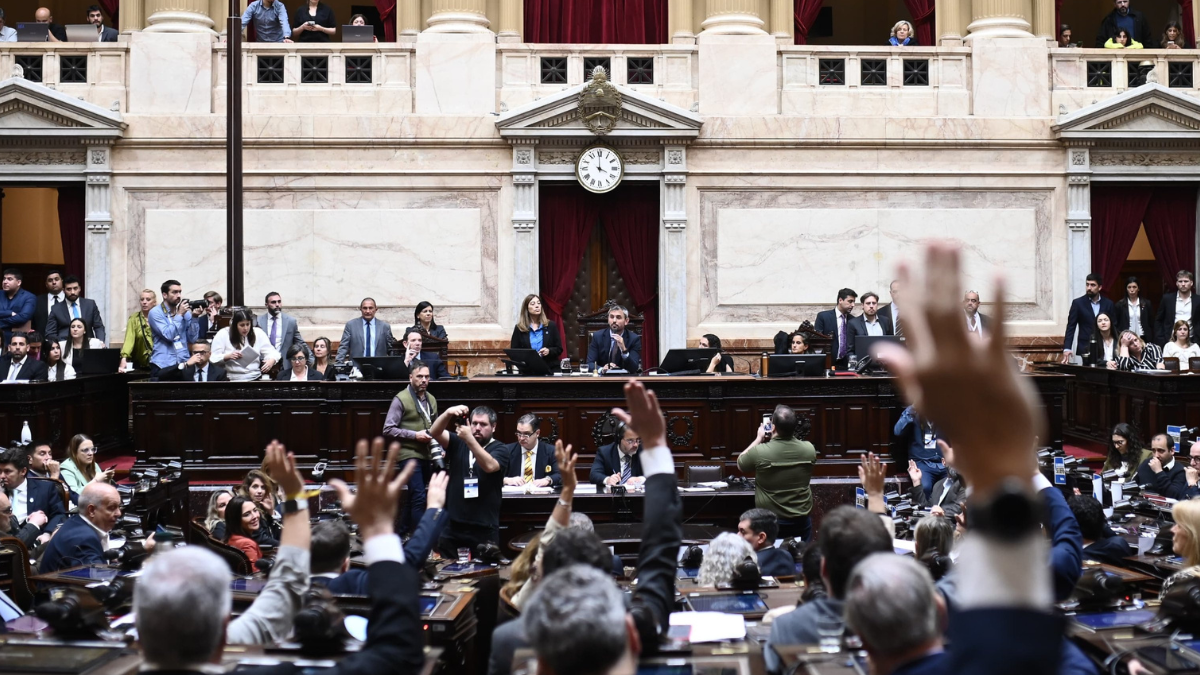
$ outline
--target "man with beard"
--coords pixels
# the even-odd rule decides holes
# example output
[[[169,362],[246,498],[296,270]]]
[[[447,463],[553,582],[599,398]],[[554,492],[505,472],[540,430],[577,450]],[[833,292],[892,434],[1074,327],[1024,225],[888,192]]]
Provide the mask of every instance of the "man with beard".
[[[1186,321],[1190,329],[1190,340],[1195,343],[1197,336],[1197,329],[1200,325],[1200,302],[1195,302],[1194,289],[1194,274],[1187,270],[1180,270],[1176,276],[1177,292],[1164,294],[1160,304],[1156,320],[1156,334],[1163,345],[1174,340],[1174,326],[1177,321]]]
[[[1117,35],[1123,28],[1132,39],[1144,45],[1151,44],[1153,41],[1150,29],[1143,13],[1139,11],[1130,9],[1130,0],[1114,0],[1114,9],[1101,21],[1096,38],[1096,48],[1103,48],[1107,40]]]
[[[942,462],[946,471],[945,475],[934,483],[928,497],[922,486],[922,472],[913,460],[909,460],[908,474],[913,485],[910,491],[910,499],[915,507],[930,508],[931,514],[945,517],[953,522],[962,511],[966,496],[966,487],[964,479],[954,468],[954,457],[952,448],[941,439],[936,442],[942,454]]]
[[[431,461],[431,427],[438,414],[437,400],[426,391],[430,378],[429,366],[417,358],[410,366],[410,385],[394,396],[385,421],[382,435],[389,442],[398,442],[401,447],[399,458],[400,466],[410,461],[416,462],[416,467],[408,483],[409,498],[403,508],[401,516],[401,528],[404,533],[411,534],[423,517],[426,506],[426,487],[432,475]]]
[[[1102,313],[1106,314],[1111,318],[1115,313],[1115,304],[1101,294],[1102,282],[1100,275],[1093,273],[1086,276],[1085,295],[1074,299],[1070,308],[1063,348],[1062,364],[1070,363],[1076,351],[1085,351],[1090,341],[1097,316]],[[1076,342],[1076,328],[1078,328],[1078,342]]]
[[[629,319],[629,313],[624,307],[615,305],[609,310],[607,318],[609,329],[594,332],[588,347],[587,362],[591,368],[623,369],[631,373],[641,372],[641,336],[626,329]]]
[[[850,333],[849,340],[849,349],[851,354],[856,354],[856,339],[859,336],[888,336],[894,334],[890,316],[879,313],[879,297],[873,292],[866,292],[862,297],[863,314],[850,319],[848,325]],[[859,359],[870,355],[866,354],[857,354]]]
[[[429,431],[434,439],[445,447],[445,466],[449,477],[446,506],[449,521],[438,542],[437,549],[447,558],[454,559],[459,548],[475,549],[480,543],[499,543],[499,513],[501,505],[503,478],[509,455],[505,444],[494,438],[497,414],[489,407],[481,406],[470,411],[469,427],[465,419],[469,410],[465,404],[449,408],[437,418]]]
[[[151,381],[159,380],[159,372],[165,369],[175,368],[182,369],[191,357],[187,347],[188,337],[195,321],[191,313],[190,303],[183,301],[180,281],[168,280],[161,285],[163,301],[149,312],[147,319],[151,329],[153,345],[150,361]]]
[[[266,313],[258,317],[258,325],[267,335],[273,346],[282,354],[287,354],[292,346],[299,348],[305,353],[309,367],[314,363],[314,357],[311,351],[299,333],[297,320],[292,316],[282,312],[282,300],[279,293],[272,291],[265,296]]]

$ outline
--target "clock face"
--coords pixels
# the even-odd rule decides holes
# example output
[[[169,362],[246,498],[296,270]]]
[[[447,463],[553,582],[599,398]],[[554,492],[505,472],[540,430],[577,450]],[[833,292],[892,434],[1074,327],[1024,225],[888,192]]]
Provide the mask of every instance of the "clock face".
[[[599,145],[586,148],[578,159],[576,168],[577,178],[580,184],[588,190],[597,193],[604,193],[612,190],[619,184],[623,176],[623,163],[619,155],[609,147]]]

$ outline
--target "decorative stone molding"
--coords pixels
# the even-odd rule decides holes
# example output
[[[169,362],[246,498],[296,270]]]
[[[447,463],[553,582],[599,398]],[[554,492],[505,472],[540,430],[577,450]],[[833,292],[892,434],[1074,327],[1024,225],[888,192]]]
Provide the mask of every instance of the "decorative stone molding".
[[[1132,167],[1161,166],[1200,166],[1200,154],[1146,153],[1138,153],[1134,152],[1120,153],[1097,152],[1092,155],[1091,162],[1094,166],[1128,166]]]
[[[208,14],[210,8],[208,0],[146,0],[147,25],[143,30],[150,33],[159,32],[213,33],[215,24]]]
[[[659,164],[661,156],[656,152],[646,152],[622,152],[621,156],[625,163],[629,165],[655,165]]]
[[[571,165],[575,163],[579,153],[575,151],[543,151],[538,154],[538,160],[539,164],[550,165]]]
[[[85,152],[81,150],[75,151],[6,151],[0,152],[0,165],[33,166],[78,165],[83,165],[86,160]]]

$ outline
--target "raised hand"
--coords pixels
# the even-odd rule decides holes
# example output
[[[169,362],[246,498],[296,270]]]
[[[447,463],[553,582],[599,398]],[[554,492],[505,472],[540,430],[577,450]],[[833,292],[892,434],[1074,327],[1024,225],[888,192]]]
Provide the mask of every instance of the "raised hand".
[[[447,472],[438,472],[431,477],[427,489],[427,494],[426,501],[428,509],[442,509],[446,501],[446,495],[449,478]]]
[[[366,439],[359,441],[356,448],[355,467],[355,479],[358,494],[352,494],[348,486],[338,478],[329,482],[337,491],[343,507],[357,525],[363,541],[379,535],[388,535],[394,533],[394,524],[402,488],[412,475],[416,463],[408,462],[394,479],[390,479],[400,447],[398,443],[392,443],[386,454],[386,460],[381,464],[381,458],[384,454],[384,438],[378,436],[370,443],[370,455]]]
[[[652,390],[648,390],[641,382],[631,379],[625,384],[624,391],[629,412],[616,408],[612,409],[612,414],[634,431],[642,438],[644,447],[649,448],[666,446],[666,423],[656,396]]]
[[[265,464],[268,475],[278,482],[286,498],[292,498],[304,491],[304,481],[296,466],[294,455],[286,450],[285,446],[274,439],[265,449]]]
[[[885,478],[885,470],[883,464],[874,453],[868,453],[861,458],[859,467],[857,467],[860,481],[868,495],[877,494],[881,496],[884,490]]]
[[[561,475],[562,487],[563,492],[569,491],[573,493],[577,484],[577,478],[575,472],[575,467],[577,455],[572,452],[573,449],[571,445],[564,445],[561,439],[555,441],[555,454],[559,470]]]
[[[915,485],[921,484],[922,476],[922,472],[913,460],[909,459],[908,464],[907,473],[912,483]]]

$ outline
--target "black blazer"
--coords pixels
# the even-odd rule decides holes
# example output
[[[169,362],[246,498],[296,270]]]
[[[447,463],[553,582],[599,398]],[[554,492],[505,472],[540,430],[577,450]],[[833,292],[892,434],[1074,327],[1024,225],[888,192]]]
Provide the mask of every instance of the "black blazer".
[[[607,365],[607,358],[613,348],[609,330],[605,328],[592,334],[587,355],[587,363],[594,367]],[[621,367],[633,374],[641,371],[641,339],[639,335],[626,328],[622,334],[627,350],[622,359]]]
[[[643,646],[643,656],[653,656],[657,651],[660,635],[665,633],[675,601],[677,556],[682,539],[681,517],[682,509],[676,476],[672,473],[649,476],[645,485],[643,530],[637,565],[637,588],[633,594],[631,612]]]
[[[836,350],[837,332],[837,324],[839,320],[837,316],[838,310],[834,309],[820,311],[816,317],[815,326],[815,330],[820,333],[831,336],[834,342],[833,348]],[[852,321],[854,317],[850,317],[848,321]]]
[[[25,360],[18,374],[16,379],[20,380],[37,381],[44,381],[48,379],[48,366],[42,361],[35,359],[31,355],[26,355]],[[12,364],[12,357],[8,354],[4,354],[0,359],[0,381],[6,380]]]
[[[534,473],[534,479],[538,480],[549,476],[552,480],[552,486],[557,487],[561,486],[561,476],[555,455],[554,447],[544,440],[540,440],[535,454]],[[504,477],[521,477],[524,471],[523,460],[524,449],[517,443],[512,443],[507,446],[508,459],[507,470]]]
[[[1120,567],[1125,564],[1124,558],[1137,555],[1137,551],[1132,547],[1120,536],[1113,536],[1100,539],[1083,548],[1083,560],[1091,560]]]
[[[69,301],[65,300],[57,304],[49,314],[43,335],[56,341],[61,342],[69,339],[69,329],[72,318],[69,312]],[[78,298],[80,317],[88,327],[88,338],[94,337],[106,343],[106,331],[102,318],[95,301],[87,298]],[[35,305],[35,317],[38,312]]]
[[[619,441],[600,447],[596,453],[589,477],[590,481],[598,485],[602,485],[607,477],[620,472]],[[644,476],[640,459],[641,449],[631,457],[631,476]]]
[[[38,568],[39,573],[44,574],[79,565],[103,564],[105,560],[100,537],[94,528],[84,520],[83,516],[78,514],[67,521],[47,544]]]
[[[1177,458],[1170,470],[1163,470],[1156,474],[1150,469],[1148,460],[1140,465],[1137,471],[1137,482],[1146,489],[1169,498],[1180,500],[1187,499],[1186,468]]]
[[[326,379],[325,375],[322,374],[309,366],[307,373],[307,381],[322,381]],[[277,381],[290,381],[292,376],[292,369],[289,367],[280,371],[274,379]]]
[[[37,295],[35,299],[36,302],[33,316],[31,320],[31,327],[45,337],[46,331],[45,331],[49,314],[48,304],[49,300],[49,293]]]
[[[47,478],[38,478],[27,475],[26,482],[28,487],[27,492],[27,513],[42,511],[47,516],[48,522],[42,531],[51,532],[57,528],[68,518],[59,489],[60,482]]]
[[[1145,341],[1161,344],[1157,338],[1157,333],[1155,324],[1156,320],[1151,304],[1145,297],[1139,297],[1139,311],[1140,323],[1144,333],[1143,337]],[[1130,308],[1125,298],[1115,304],[1114,330],[1117,334],[1130,328],[1131,323]]]
[[[161,369],[159,372],[159,381],[181,381],[194,382],[196,375],[196,365],[189,365],[181,369],[177,367]],[[229,381],[227,374],[223,366],[210,362],[205,381],[212,382],[220,382]]]
[[[851,318],[848,322],[849,353],[853,354],[856,353],[855,346],[857,336],[869,336],[865,319],[862,315]],[[883,331],[883,335],[888,336],[894,335],[890,317],[881,314],[877,314],[877,320]]]
[[[761,574],[765,576],[782,577],[793,577],[797,575],[795,562],[791,554],[772,545],[757,551],[756,555]]]
[[[553,372],[558,368],[560,359],[563,352],[561,338],[557,327],[553,321],[545,321],[543,333],[543,347],[548,350],[548,354],[542,358]],[[518,327],[515,327],[510,341],[510,349],[531,349],[530,336],[528,332],[521,331]]]
[[[1087,348],[1095,322],[1096,313],[1093,313],[1090,300],[1086,295],[1073,299],[1069,312],[1063,348],[1077,354],[1084,353]],[[1108,314],[1111,318],[1115,316],[1115,304],[1105,296],[1100,296],[1100,312]],[[1075,340],[1078,327],[1078,342]]]
[[[1162,346],[1173,339],[1173,330],[1178,292],[1165,294],[1159,307],[1155,329],[1156,343]],[[1192,295],[1191,330],[1190,340],[1196,343],[1197,331],[1200,331],[1200,297],[1194,291]]]

